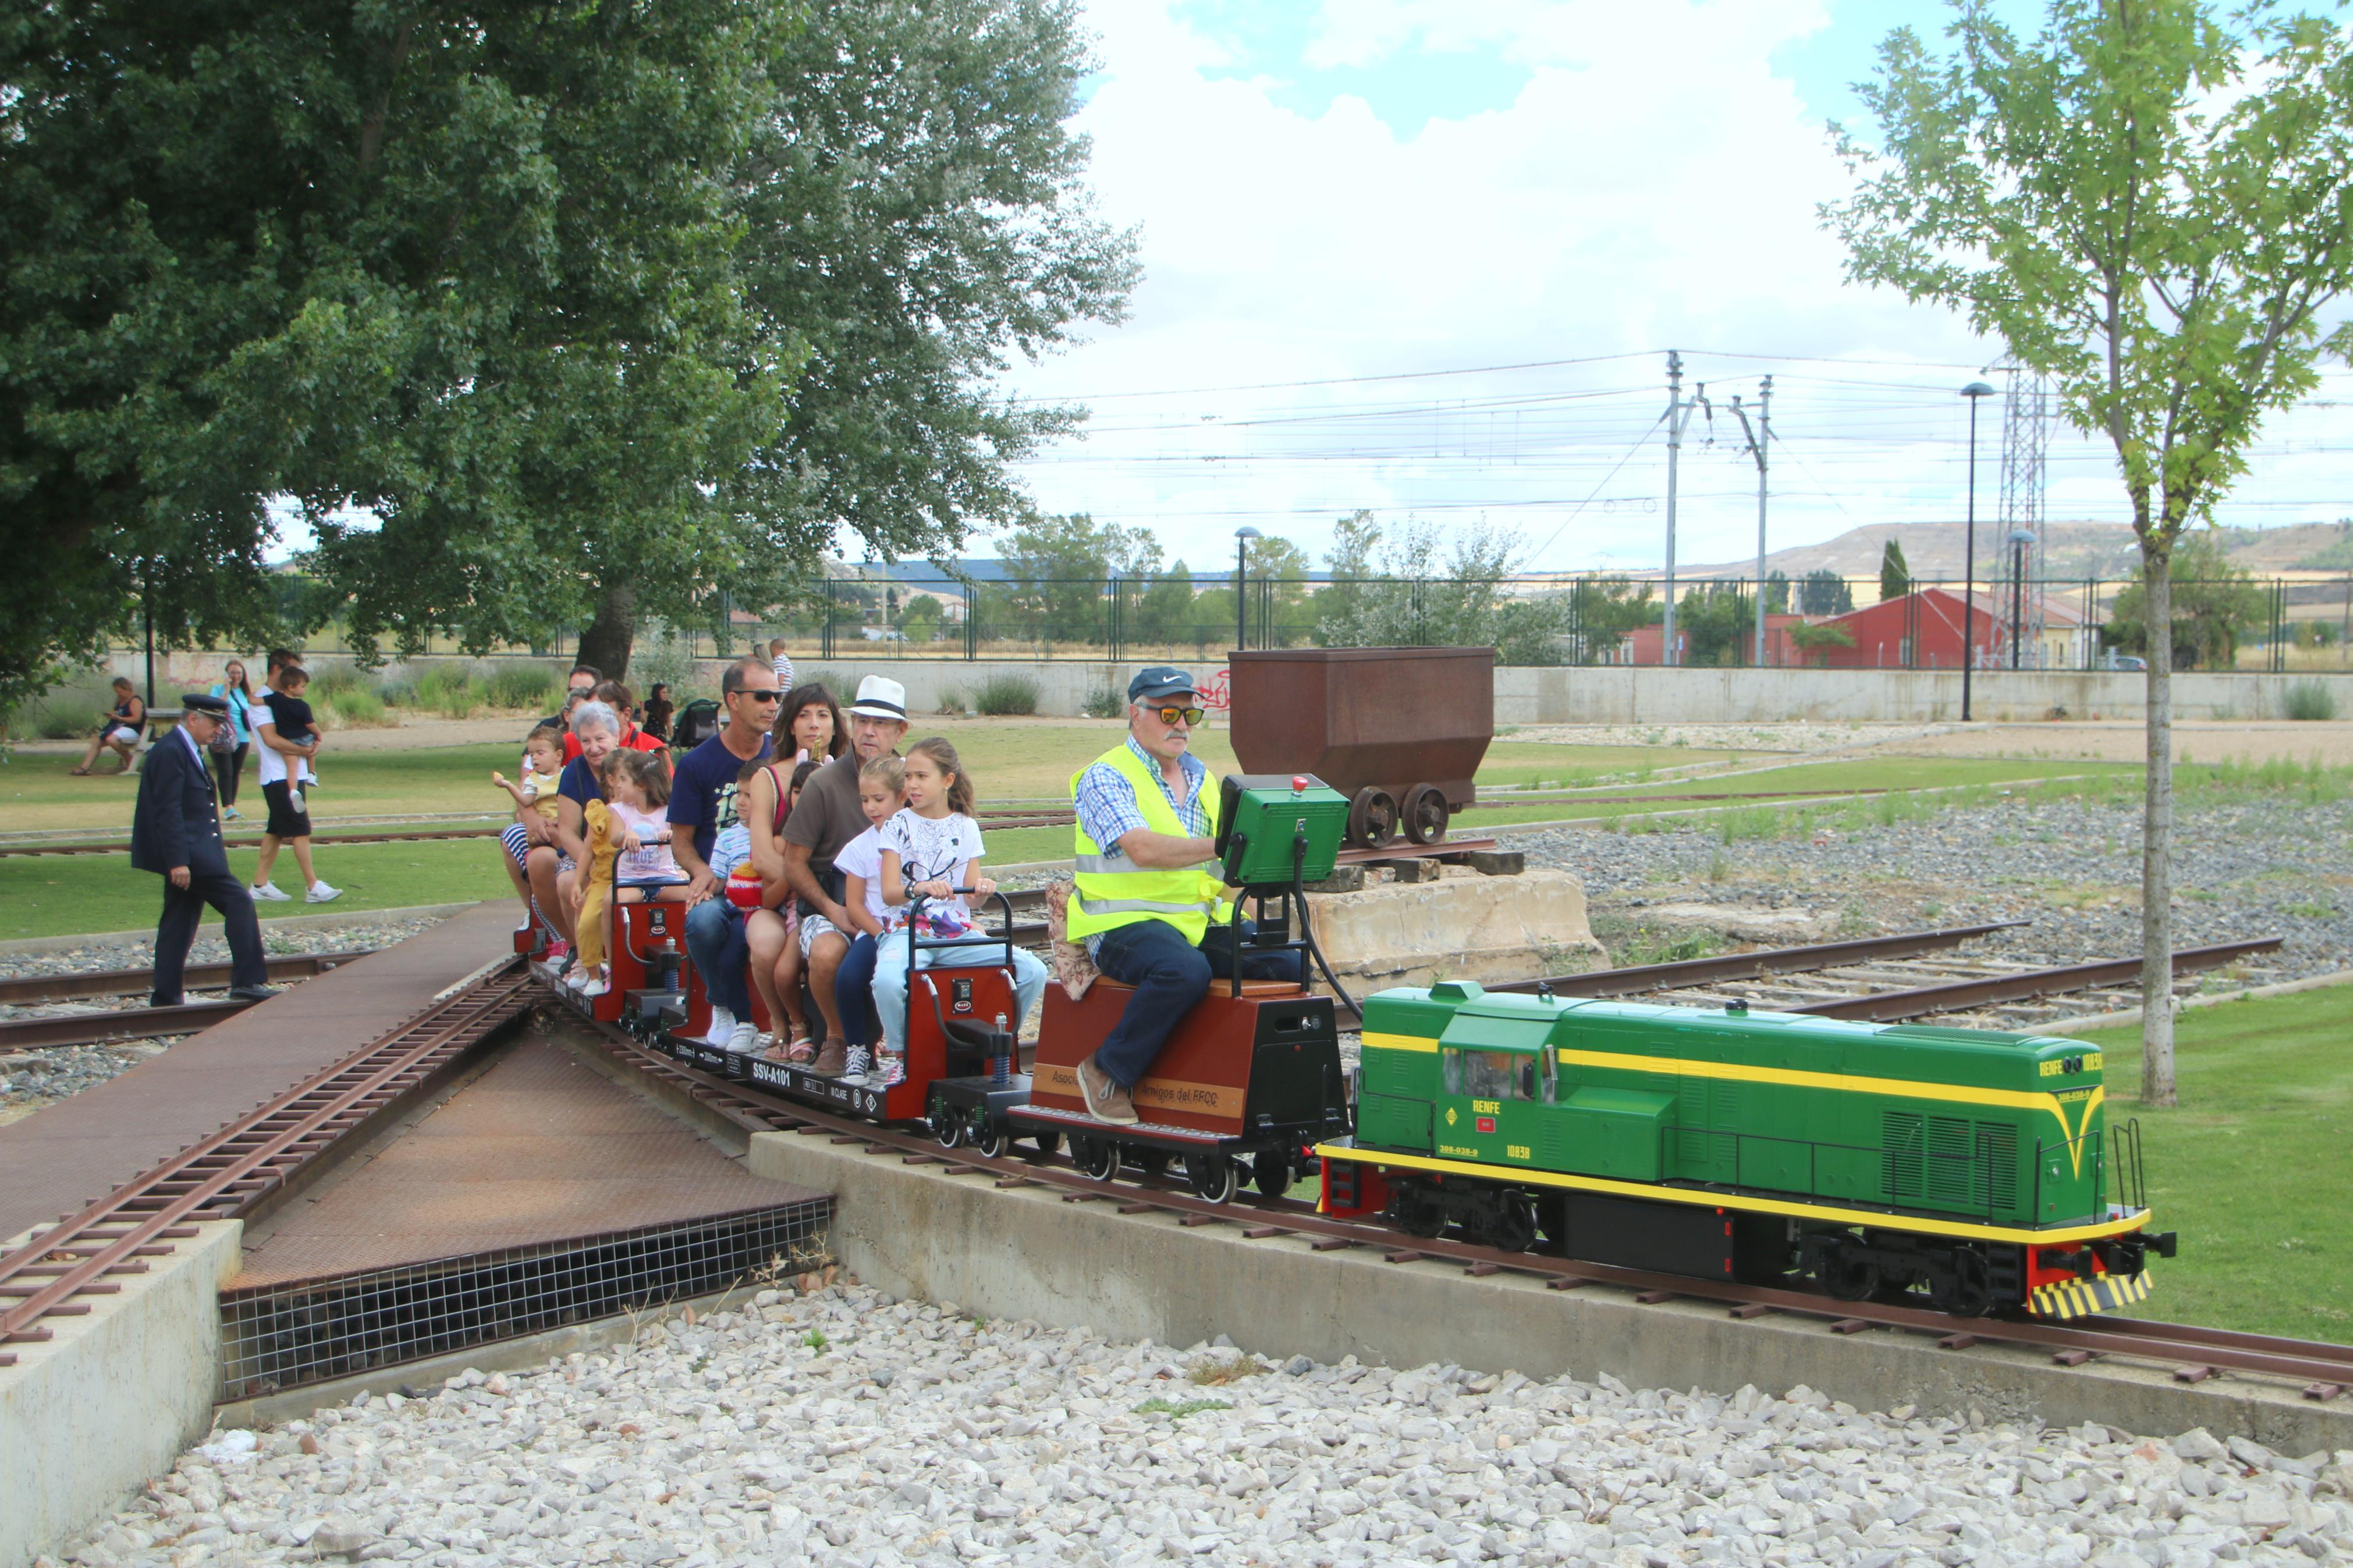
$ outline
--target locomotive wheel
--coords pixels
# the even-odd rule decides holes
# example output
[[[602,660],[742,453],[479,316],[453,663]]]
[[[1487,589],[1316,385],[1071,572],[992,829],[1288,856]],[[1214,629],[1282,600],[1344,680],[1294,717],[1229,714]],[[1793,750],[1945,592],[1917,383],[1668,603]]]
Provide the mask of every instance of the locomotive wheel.
[[[1348,842],[1353,847],[1376,848],[1393,842],[1398,832],[1398,812],[1395,798],[1386,791],[1374,786],[1368,786],[1357,792],[1350,805],[1347,825]]]
[[[1109,1181],[1118,1173],[1120,1159],[1117,1146],[1102,1139],[1082,1135],[1072,1137],[1071,1145],[1072,1158],[1081,1173],[1096,1181]]]
[[[1230,1157],[1212,1152],[1187,1152],[1184,1157],[1185,1173],[1194,1195],[1209,1204],[1224,1204],[1231,1201],[1239,1190],[1240,1173],[1237,1163]]]
[[[1849,1247],[1842,1246],[1824,1253],[1817,1274],[1824,1290],[1835,1300],[1858,1301],[1869,1299],[1881,1289],[1883,1282],[1877,1264]]]
[[[1284,1195],[1295,1180],[1294,1168],[1289,1157],[1279,1152],[1268,1152],[1258,1154],[1253,1163],[1253,1184],[1261,1195],[1270,1199],[1279,1199]]]
[[[1408,1234],[1421,1238],[1434,1238],[1445,1230],[1448,1224],[1447,1211],[1435,1195],[1409,1188],[1400,1188],[1393,1194],[1389,1214],[1392,1222]]]
[[[1500,1194],[1497,1211],[1484,1228],[1486,1242],[1500,1251],[1523,1252],[1532,1250],[1537,1238],[1537,1224],[1533,1204],[1525,1194],[1514,1189]]]
[[[1404,802],[1402,826],[1408,839],[1417,845],[1427,845],[1443,838],[1448,825],[1451,807],[1443,791],[1432,784],[1422,784],[1412,786]]]
[[[928,1117],[936,1140],[942,1148],[951,1150],[956,1148],[964,1140],[965,1131],[961,1118],[948,1107],[944,1100],[935,1098],[929,1108]]]
[[[1957,1317],[1981,1316],[1994,1305],[1987,1258],[1974,1247],[1962,1246],[1953,1251],[1951,1279],[1934,1280],[1930,1291],[1931,1304],[1937,1310]]]
[[[971,1142],[976,1152],[985,1158],[993,1159],[1002,1158],[1010,1149],[1012,1139],[1009,1131],[1000,1124],[976,1131],[972,1133]]]

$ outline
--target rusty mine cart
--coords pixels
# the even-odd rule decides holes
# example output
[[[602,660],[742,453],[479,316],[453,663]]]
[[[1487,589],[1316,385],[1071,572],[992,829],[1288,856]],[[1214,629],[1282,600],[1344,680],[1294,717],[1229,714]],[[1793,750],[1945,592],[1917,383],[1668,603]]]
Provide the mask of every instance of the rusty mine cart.
[[[1394,842],[1400,829],[1417,846],[1442,839],[1451,815],[1475,800],[1473,777],[1493,736],[1493,647],[1365,647],[1239,651],[1230,658],[1231,736],[1237,760],[1249,773],[1309,773],[1350,797],[1347,841],[1354,847],[1378,847]]]

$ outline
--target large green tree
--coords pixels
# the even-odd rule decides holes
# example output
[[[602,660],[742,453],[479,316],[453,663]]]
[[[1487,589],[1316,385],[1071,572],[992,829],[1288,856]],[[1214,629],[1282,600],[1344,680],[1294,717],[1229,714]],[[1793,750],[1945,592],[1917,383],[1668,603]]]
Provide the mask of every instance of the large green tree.
[[[1950,56],[1936,57],[1908,29],[1890,34],[1863,97],[1877,127],[1872,141],[1841,137],[1859,187],[1824,215],[1849,244],[1851,276],[1964,310],[1976,328],[2053,380],[2067,417],[2112,443],[2141,552],[2147,624],[2172,625],[2170,565],[2184,536],[2244,469],[2263,417],[2314,387],[2322,353],[2353,350],[2353,332],[2331,310],[2353,283],[2353,53],[2337,22],[2257,4],[2228,11],[2205,0],[2052,0],[2040,33],[2023,37],[1998,21],[1990,0],[1956,0]],[[2144,1100],[2175,1102],[2170,909],[2172,638],[2148,639],[2147,784],[2144,825]]]

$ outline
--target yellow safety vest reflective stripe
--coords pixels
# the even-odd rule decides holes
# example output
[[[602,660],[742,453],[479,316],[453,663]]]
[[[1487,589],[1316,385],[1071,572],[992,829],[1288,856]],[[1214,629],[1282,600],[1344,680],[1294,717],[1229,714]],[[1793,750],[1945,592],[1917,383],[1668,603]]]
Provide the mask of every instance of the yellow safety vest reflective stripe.
[[[1073,942],[1145,920],[1160,920],[1176,927],[1191,944],[1198,945],[1213,921],[1221,923],[1230,919],[1231,906],[1222,897],[1222,883],[1214,873],[1198,867],[1170,869],[1140,869],[1124,857],[1106,857],[1082,825],[1074,826],[1075,892],[1066,910],[1066,936]],[[1089,765],[1108,765],[1130,782],[1145,826],[1155,833],[1185,837],[1189,832],[1166,796],[1153,767],[1124,742]],[[1200,799],[1212,837],[1216,832],[1219,796],[1211,784],[1205,780]],[[1082,769],[1070,780],[1073,801],[1086,770]]]

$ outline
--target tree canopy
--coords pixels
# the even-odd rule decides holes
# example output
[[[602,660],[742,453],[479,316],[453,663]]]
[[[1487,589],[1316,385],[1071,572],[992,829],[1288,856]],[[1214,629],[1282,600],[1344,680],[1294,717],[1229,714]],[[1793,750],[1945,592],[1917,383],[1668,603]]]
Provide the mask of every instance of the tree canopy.
[[[2331,311],[2353,283],[2353,48],[2337,22],[2257,1],[2227,11],[2208,0],[2051,0],[2040,32],[2022,37],[1999,20],[1993,0],[1955,0],[1951,56],[1936,57],[1909,28],[1887,36],[1875,78],[1859,89],[1876,126],[1871,141],[1841,134],[1857,188],[1823,215],[1849,246],[1851,277],[1953,306],[2029,367],[2052,377],[2066,417],[2111,442],[2142,553],[2147,621],[2171,625],[2169,564],[2185,531],[2242,471],[2263,417],[2313,389],[2321,355],[2353,350],[2353,328]],[[2144,826],[2144,994],[2170,992],[2171,637],[2149,638],[2147,792]],[[2145,1010],[2143,1096],[2157,1105],[2174,1102],[2170,1010]]]
[[[1020,510],[1005,463],[1072,414],[1008,405],[988,384],[1011,353],[1050,351],[1085,320],[1115,317],[1134,279],[1133,240],[1093,217],[1082,180],[1087,146],[1067,128],[1087,59],[1068,0],[860,0],[802,9],[774,0],[505,0],[449,13],[392,4],[324,12],[288,0],[206,0],[130,9],[66,0],[0,20],[8,95],[0,111],[0,492],[26,541],[0,604],[0,703],[130,626],[145,586],[163,638],[251,640],[315,626],[340,606],[361,649],[448,629],[473,648],[587,622],[618,669],[638,612],[717,627],[723,603],[774,603],[807,583],[838,526],[886,553],[939,552]],[[289,496],[319,537],[314,593],[287,623],[264,566],[270,496]]]

